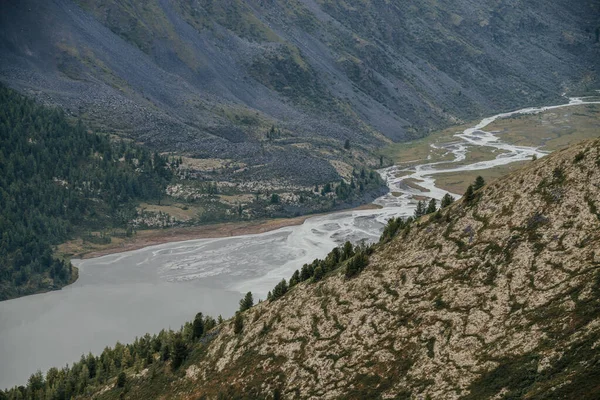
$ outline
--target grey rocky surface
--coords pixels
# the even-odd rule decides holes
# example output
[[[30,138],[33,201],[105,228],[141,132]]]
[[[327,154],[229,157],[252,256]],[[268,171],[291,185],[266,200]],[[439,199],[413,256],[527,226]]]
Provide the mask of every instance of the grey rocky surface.
[[[265,148],[265,134],[273,124],[283,131],[285,140],[338,150],[348,138],[366,151],[392,140],[397,141],[422,136],[436,128],[525,105],[553,102],[564,92],[582,92],[597,80],[600,45],[596,37],[598,5],[591,1],[575,0],[513,2],[456,0],[448,2],[384,1],[351,2],[300,0],[290,2],[257,0],[224,2],[210,7],[207,1],[162,0],[122,2],[90,0],[7,0],[0,4],[0,81],[48,104],[61,106],[74,117],[82,117],[96,128],[135,139],[158,150],[194,156],[236,159],[252,165],[266,165],[251,171],[253,180],[269,179],[274,174],[299,183],[329,180],[337,176],[327,159],[340,159],[340,154],[301,149],[287,142]]]

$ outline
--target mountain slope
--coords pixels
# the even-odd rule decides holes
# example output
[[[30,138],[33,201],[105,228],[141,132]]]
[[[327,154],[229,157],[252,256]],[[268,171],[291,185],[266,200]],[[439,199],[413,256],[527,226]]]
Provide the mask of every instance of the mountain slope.
[[[367,267],[357,278],[347,279],[339,269],[320,282],[299,284],[278,300],[262,303],[243,313],[243,330],[236,335],[234,322],[223,324],[212,342],[194,348],[185,366],[186,374],[165,372],[158,381],[170,383],[160,392],[171,398],[214,398],[219,394],[228,398],[271,398],[275,392],[286,398],[450,398],[596,398],[600,392],[598,376],[600,329],[600,140],[586,142],[551,155],[480,190],[469,204],[464,200],[442,211],[440,217],[423,218],[397,234],[392,241],[378,246]],[[152,378],[134,379],[128,395],[135,399],[154,385]],[[111,398],[116,393],[108,391],[99,398]]]
[[[253,307],[250,293],[239,305],[244,309],[229,321],[217,321],[200,313],[179,331],[163,331],[153,336],[147,335],[126,346],[119,344],[96,357],[90,354],[68,368],[49,370],[45,378],[40,372],[31,376],[27,385],[0,393],[0,398],[83,398],[114,399],[179,398],[183,399],[372,398],[559,399],[563,398],[596,399],[600,393],[600,257],[600,139],[584,142],[544,158],[469,195],[438,212],[411,222],[390,221],[379,243],[369,249],[348,246],[335,250],[309,274],[305,265],[287,292],[278,284],[268,300]]]
[[[135,207],[140,201],[160,198],[173,175],[167,159],[132,144],[111,142],[106,136],[90,132],[81,124],[70,124],[61,110],[45,108],[0,84],[0,300],[61,288],[77,279],[77,273],[70,262],[57,258],[55,246],[78,234],[88,241],[110,241],[110,237],[92,235],[91,231],[118,227],[131,230],[130,220],[136,215]]]
[[[45,102],[57,104],[105,129],[126,135],[162,151],[175,151],[197,157],[230,158],[260,166],[253,175],[260,180],[274,170],[297,181],[309,176],[332,180],[336,173],[322,153],[341,147],[346,139],[366,148],[422,135],[434,128],[523,105],[554,100],[564,91],[583,90],[597,79],[596,66],[600,49],[596,34],[598,5],[587,0],[546,2],[539,0],[513,4],[497,0],[438,2],[407,1],[392,3],[378,0],[347,2],[326,0],[264,1],[153,0],[143,1],[54,0],[49,2],[9,0],[0,4],[0,79],[15,88],[32,93]],[[276,144],[264,140],[273,124],[284,132]],[[295,169],[281,167],[294,163]]]

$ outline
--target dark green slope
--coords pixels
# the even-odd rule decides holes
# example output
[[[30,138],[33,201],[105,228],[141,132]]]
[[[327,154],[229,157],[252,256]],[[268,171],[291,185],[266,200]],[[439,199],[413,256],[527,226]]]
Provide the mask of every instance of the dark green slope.
[[[128,217],[133,211],[132,205],[141,199],[158,198],[171,174],[163,158],[138,147],[123,143],[112,143],[107,137],[88,132],[82,125],[70,123],[62,111],[43,107],[5,87],[0,85],[0,300],[45,290],[60,288],[76,277],[70,263],[53,258],[53,247],[75,234],[115,226],[125,226]]]

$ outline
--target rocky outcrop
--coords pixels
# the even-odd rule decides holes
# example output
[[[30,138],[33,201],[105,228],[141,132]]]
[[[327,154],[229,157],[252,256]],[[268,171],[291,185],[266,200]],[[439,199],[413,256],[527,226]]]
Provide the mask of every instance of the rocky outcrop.
[[[214,340],[199,350],[190,362],[188,377],[173,381],[169,390],[183,398],[230,396],[269,398],[275,393],[283,398],[548,398],[595,398],[599,390],[598,370],[600,334],[600,140],[585,142],[531,163],[527,167],[475,192],[473,201],[462,200],[436,215],[419,219],[387,243],[378,244],[367,268],[355,278],[347,279],[342,267],[320,282],[299,284],[277,301],[263,302],[244,313],[243,332],[235,334],[233,322],[226,322]]]

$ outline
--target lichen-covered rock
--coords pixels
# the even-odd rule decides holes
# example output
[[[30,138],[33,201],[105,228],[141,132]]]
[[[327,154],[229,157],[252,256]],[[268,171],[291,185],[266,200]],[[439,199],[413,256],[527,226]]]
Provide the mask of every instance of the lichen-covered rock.
[[[254,393],[268,396],[277,388],[287,398],[427,398],[487,398],[529,394],[541,396],[560,393],[578,383],[589,360],[572,352],[581,345],[597,358],[600,338],[600,213],[600,139],[549,156],[478,191],[473,205],[460,202],[443,211],[441,219],[421,218],[406,237],[399,237],[377,249],[366,269],[356,278],[348,280],[339,272],[318,283],[302,283],[277,301],[261,303],[245,313],[244,331],[237,336],[226,322],[219,336],[206,348],[206,355],[197,365],[205,378],[196,382],[196,393],[216,396],[225,386],[236,389],[235,393]],[[518,375],[530,363],[534,377]],[[545,195],[550,190],[561,190],[560,200]],[[585,154],[582,160],[575,162],[576,154]],[[471,227],[472,233],[465,234],[465,227]]]
[[[560,398],[597,399],[600,385],[600,138],[557,152],[476,191],[472,202],[459,201],[441,211],[441,215],[425,216],[374,247],[368,266],[353,278],[346,278],[343,265],[317,282],[307,281],[296,285],[277,300],[262,302],[241,314],[244,328],[235,330],[233,320],[223,322],[205,339],[194,344],[182,370],[173,372],[168,364],[152,367],[152,374],[131,380],[127,397],[145,399],[150,391],[157,398],[332,399],[447,399]],[[98,392],[97,399],[110,398],[112,392]]]

